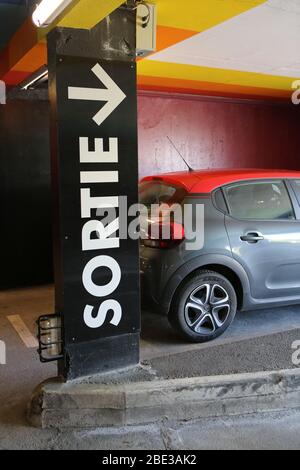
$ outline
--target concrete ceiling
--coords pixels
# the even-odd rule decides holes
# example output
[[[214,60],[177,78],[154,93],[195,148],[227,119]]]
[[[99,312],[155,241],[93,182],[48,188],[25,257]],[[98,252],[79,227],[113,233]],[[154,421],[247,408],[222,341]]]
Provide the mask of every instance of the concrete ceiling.
[[[292,80],[300,77],[300,50],[297,40],[300,36],[300,0],[151,0],[158,8],[157,52],[150,57],[138,62],[138,85],[140,89],[173,91],[202,94],[290,100]],[[46,44],[45,37],[47,30],[36,30],[29,17],[11,39],[7,47],[0,56],[0,78],[12,85],[19,83],[47,62]],[[74,0],[71,6],[58,21],[58,25],[65,26],[90,28],[122,3],[122,0]],[[10,7],[23,8],[27,0],[12,0]],[[5,22],[5,18],[0,16],[0,31]],[[2,4],[8,3],[0,0],[0,13]]]
[[[208,94],[238,95],[246,97],[265,97],[291,100],[291,86],[294,80],[300,77],[300,49],[298,44],[300,36],[300,0],[276,0],[248,1],[238,0],[231,2],[216,0],[194,2],[186,0],[184,10],[172,10],[168,19],[159,17],[161,22],[181,26],[182,38],[172,44],[165,44],[158,52],[138,64],[139,85],[147,89],[158,89]],[[170,0],[157,0],[159,10]],[[237,6],[244,9],[238,11]]]
[[[149,60],[188,65],[211,67],[234,70],[290,77],[300,77],[300,49],[299,45],[300,33],[300,0],[270,0],[265,3],[226,21],[153,55]]]

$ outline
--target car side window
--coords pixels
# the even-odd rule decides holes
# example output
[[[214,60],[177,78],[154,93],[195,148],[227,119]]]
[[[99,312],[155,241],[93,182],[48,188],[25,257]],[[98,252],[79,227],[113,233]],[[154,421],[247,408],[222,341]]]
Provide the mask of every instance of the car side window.
[[[279,180],[269,181],[245,182],[231,185],[224,188],[224,191],[230,213],[234,217],[240,219],[279,220],[288,220],[295,219],[295,215],[289,195],[284,182]]]
[[[219,189],[215,191],[214,196],[214,201],[217,208],[223,212],[228,213],[228,212],[225,199],[223,194],[222,189]]]
[[[293,180],[291,181],[292,185],[293,188],[296,195],[297,200],[299,205],[300,205],[300,181],[299,179],[297,180]]]

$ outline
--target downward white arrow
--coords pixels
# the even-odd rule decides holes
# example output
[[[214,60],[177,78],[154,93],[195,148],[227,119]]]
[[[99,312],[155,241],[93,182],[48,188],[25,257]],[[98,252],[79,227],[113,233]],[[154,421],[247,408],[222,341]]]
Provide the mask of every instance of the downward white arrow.
[[[95,88],[68,87],[68,98],[71,100],[103,101],[107,102],[98,113],[93,118],[93,119],[99,127],[121,103],[126,97],[126,96],[123,92],[105,71],[101,66],[97,63],[91,70],[106,87],[105,89]]]

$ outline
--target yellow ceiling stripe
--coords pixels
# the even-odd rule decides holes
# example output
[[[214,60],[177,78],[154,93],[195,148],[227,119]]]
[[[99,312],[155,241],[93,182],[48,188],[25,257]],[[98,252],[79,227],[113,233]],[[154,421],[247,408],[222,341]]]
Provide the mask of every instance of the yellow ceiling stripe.
[[[287,102],[287,101],[291,102],[291,90],[276,90],[272,89],[228,84],[198,81],[193,81],[181,79],[169,79],[143,76],[139,75],[138,78],[138,88],[141,90],[164,91],[173,93],[176,92],[201,95],[246,98],[278,100]]]
[[[158,21],[158,25],[200,32],[212,27],[246,11],[264,3],[268,0],[186,0],[183,2],[180,0],[150,0],[148,1],[157,5]],[[83,28],[88,29],[92,27],[121,5],[125,0],[74,0],[57,22],[52,24],[49,29],[39,29],[39,36],[41,40],[55,25],[64,27]]]
[[[94,26],[104,18],[109,15],[112,11],[118,8],[125,0],[80,0],[63,19],[59,22],[59,26],[66,27],[86,28],[90,28]]]
[[[266,2],[268,0],[181,0],[148,0],[152,3],[156,3],[158,8],[158,24],[164,26],[201,32],[227,20],[235,16],[243,13]]]
[[[143,76],[156,77],[175,79],[182,79],[194,81],[198,81],[229,84],[232,85],[238,85],[250,87],[256,87],[283,90],[291,90],[292,82],[297,78],[282,77],[249,72],[244,72],[240,71],[202,67],[190,65],[174,64],[162,62],[142,60],[138,64],[138,74]]]

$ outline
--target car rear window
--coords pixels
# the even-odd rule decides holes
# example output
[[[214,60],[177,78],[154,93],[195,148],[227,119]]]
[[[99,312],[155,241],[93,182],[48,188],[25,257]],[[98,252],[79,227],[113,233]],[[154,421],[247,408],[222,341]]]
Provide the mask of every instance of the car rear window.
[[[148,181],[142,182],[139,186],[139,202],[147,206],[154,204],[169,204],[169,205],[182,202],[186,194],[185,189],[179,186],[166,183],[158,181]]]

